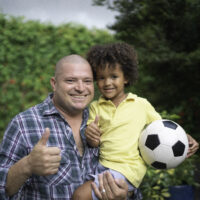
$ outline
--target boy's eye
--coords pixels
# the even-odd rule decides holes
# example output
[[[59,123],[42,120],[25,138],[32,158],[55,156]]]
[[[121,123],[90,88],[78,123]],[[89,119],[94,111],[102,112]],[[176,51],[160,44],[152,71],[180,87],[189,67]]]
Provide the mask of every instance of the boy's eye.
[[[97,80],[103,80],[105,78],[103,77],[98,77]]]
[[[117,75],[113,75],[112,78],[113,79],[115,79],[119,77]]]

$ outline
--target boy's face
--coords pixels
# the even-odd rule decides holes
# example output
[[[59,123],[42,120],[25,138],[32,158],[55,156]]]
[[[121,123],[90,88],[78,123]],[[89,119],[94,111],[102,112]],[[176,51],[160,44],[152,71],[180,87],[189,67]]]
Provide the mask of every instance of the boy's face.
[[[97,75],[97,84],[100,91],[104,98],[111,100],[115,105],[118,105],[125,97],[124,89],[124,85],[128,82],[125,78],[122,70],[119,64],[118,64],[114,66],[116,67],[108,67],[107,65],[105,69],[98,68],[96,73]]]

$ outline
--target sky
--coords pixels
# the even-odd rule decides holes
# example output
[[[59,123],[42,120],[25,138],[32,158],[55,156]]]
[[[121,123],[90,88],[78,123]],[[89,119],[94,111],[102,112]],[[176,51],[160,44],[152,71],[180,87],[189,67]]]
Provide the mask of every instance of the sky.
[[[38,20],[44,23],[51,23],[55,25],[66,23],[73,22],[84,25],[89,28],[94,28],[106,29],[106,26],[114,23],[115,19],[116,12],[109,10],[105,7],[99,6],[92,6],[92,0],[0,0],[0,13],[3,13],[14,16],[23,16],[26,18],[24,19]]]

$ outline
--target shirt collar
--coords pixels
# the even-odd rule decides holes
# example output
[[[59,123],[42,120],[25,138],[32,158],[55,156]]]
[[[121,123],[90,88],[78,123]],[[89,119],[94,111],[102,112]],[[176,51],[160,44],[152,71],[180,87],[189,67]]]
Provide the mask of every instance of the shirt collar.
[[[43,113],[44,117],[46,114],[46,116],[51,115],[60,115],[59,111],[58,111],[54,105],[52,100],[53,96],[53,93],[50,93],[46,99],[44,100],[43,105]],[[88,117],[88,108],[85,108],[83,112],[83,120],[86,121]]]
[[[47,115],[59,114],[58,110],[56,108],[53,103],[52,99],[53,95],[53,93],[50,93],[46,99],[44,100],[43,105],[43,114],[44,116]]]
[[[132,101],[130,100],[135,101],[137,97],[137,95],[130,92],[130,94],[129,92],[125,100],[123,101]],[[109,101],[107,100],[102,96],[100,96],[99,101],[98,99],[99,104],[104,103]]]

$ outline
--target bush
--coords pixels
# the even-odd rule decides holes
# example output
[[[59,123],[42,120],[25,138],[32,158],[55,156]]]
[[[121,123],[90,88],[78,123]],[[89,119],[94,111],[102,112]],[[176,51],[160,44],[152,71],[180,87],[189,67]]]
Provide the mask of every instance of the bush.
[[[0,113],[0,140],[8,123],[14,115],[44,100],[47,95],[51,90],[49,81],[54,72],[54,67],[57,61],[64,56],[71,54],[78,54],[84,56],[90,47],[95,44],[107,43],[114,40],[111,34],[104,30],[93,29],[89,30],[83,26],[71,24],[65,24],[61,26],[54,26],[50,24],[42,24],[37,21],[27,21],[25,22],[23,18],[16,18],[0,14],[0,40],[1,44],[0,53],[0,72],[1,70],[0,82],[1,86],[0,91],[1,96],[0,101],[1,112]]]
[[[196,187],[196,188],[200,186],[199,181],[198,183],[195,179],[195,173],[197,172],[196,165],[198,163],[200,163],[200,157],[197,155],[193,155],[193,156],[187,159],[181,164],[177,167],[173,169],[165,170],[161,170],[153,169],[152,167],[148,167],[148,169],[143,181],[140,187],[143,195],[144,200],[163,200],[168,197],[170,197],[170,195],[169,190],[170,186],[185,185],[190,185]]]

